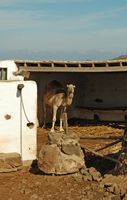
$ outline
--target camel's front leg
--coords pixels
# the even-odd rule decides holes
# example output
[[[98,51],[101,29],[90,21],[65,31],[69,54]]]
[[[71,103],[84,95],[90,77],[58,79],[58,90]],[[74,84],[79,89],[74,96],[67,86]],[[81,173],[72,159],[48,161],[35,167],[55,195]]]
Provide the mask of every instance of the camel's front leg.
[[[57,106],[53,106],[53,114],[52,123],[52,127],[50,131],[52,132],[56,131],[54,130],[55,126],[56,118],[58,107]]]
[[[44,102],[43,103],[43,128],[46,128],[46,106]]]
[[[63,132],[64,131],[63,126],[63,115],[66,110],[66,107],[62,107],[61,109],[60,116],[60,132]]]

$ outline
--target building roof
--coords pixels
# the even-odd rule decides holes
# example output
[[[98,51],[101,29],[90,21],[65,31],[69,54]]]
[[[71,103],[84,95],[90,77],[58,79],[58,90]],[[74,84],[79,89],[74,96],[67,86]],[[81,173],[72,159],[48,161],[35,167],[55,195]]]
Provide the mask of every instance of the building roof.
[[[94,61],[90,60],[82,61],[62,61],[38,60],[40,61],[32,60],[15,60],[14,62],[16,63],[17,67],[21,69],[25,69],[31,72],[120,72],[127,71],[127,59],[122,59],[120,60],[106,60]]]

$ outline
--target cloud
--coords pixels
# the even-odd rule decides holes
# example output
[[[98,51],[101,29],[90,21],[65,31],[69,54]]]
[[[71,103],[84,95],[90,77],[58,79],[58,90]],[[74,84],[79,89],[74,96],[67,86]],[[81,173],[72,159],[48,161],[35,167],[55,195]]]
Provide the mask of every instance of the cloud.
[[[28,7],[21,7],[21,9],[20,6],[16,9],[17,8],[6,10],[5,8],[1,9],[0,14],[0,20],[1,28],[5,29],[14,27],[15,29],[18,28],[24,28],[33,26],[33,29],[37,27],[39,27],[39,31],[41,26],[46,27],[53,27],[57,30],[56,26],[57,27],[61,27],[58,29],[62,31],[70,30],[71,32],[77,30],[82,31],[91,27],[96,23],[99,24],[99,21],[106,20],[110,19],[111,17],[115,19],[116,16],[122,11],[122,12],[127,11],[127,6],[116,8],[112,8],[111,10],[101,11],[95,11],[91,13],[86,14],[85,12],[77,15],[74,14],[76,13],[71,13],[71,12],[67,14],[53,11],[54,10],[45,10],[44,7],[34,9],[34,6],[31,10],[28,5]],[[28,0],[28,1],[24,0],[0,0],[0,5],[3,3],[4,6],[9,4],[10,3],[11,6],[13,2],[16,6],[19,3],[25,4],[27,1],[27,6],[29,1],[30,2],[30,6],[34,1],[35,3],[35,0]],[[36,2],[36,4],[40,2],[42,3],[47,2],[60,2],[58,3],[66,2],[66,0],[60,0],[62,1],[56,0],[36,0]],[[93,0],[67,0],[68,4],[70,2],[74,2],[95,1]]]
[[[108,24],[109,24],[110,19],[115,20],[117,15],[127,10],[127,6],[116,8],[115,7],[104,11],[94,11],[90,13],[78,13],[76,16],[75,13],[69,13],[68,15],[60,13],[50,10],[45,10],[43,5],[41,9],[30,9],[29,6],[26,8],[18,6],[18,9],[12,9],[6,10],[6,8],[0,10],[0,20],[1,28],[0,32],[1,36],[1,41],[0,52],[4,52],[6,57],[10,55],[11,57],[22,58],[33,58],[37,59],[48,58],[64,58],[68,59],[81,58],[85,58],[89,59],[95,55],[99,58],[99,57],[104,57],[104,55],[114,55],[113,57],[120,54],[119,52],[127,52],[126,43],[127,28],[117,23],[110,28],[103,23],[107,20]],[[93,0],[37,0],[32,0],[25,1],[27,0],[1,0],[0,5],[6,6],[10,4],[11,7],[13,3],[14,4],[24,4],[24,6],[27,1],[27,5],[33,3],[56,3],[83,2],[95,1]],[[4,53],[1,53],[2,58],[3,57]]]
[[[1,24],[4,25],[4,23],[2,23],[2,20],[8,21],[8,26],[11,19],[15,21],[16,22],[17,21],[17,27],[18,25],[18,20],[22,19],[22,26],[28,23],[28,19],[30,24],[36,21],[37,22],[33,24],[33,26],[36,26],[36,23],[39,25],[44,23],[45,22],[47,23],[47,27],[49,24],[50,26],[53,20],[54,22],[54,26],[62,27],[63,26],[66,30],[66,27],[72,29],[77,29],[83,27],[85,28],[89,26],[93,23],[98,22],[101,20],[106,19],[110,19],[110,18],[119,14],[119,12],[127,10],[127,6],[125,6],[123,7],[115,8],[110,10],[104,11],[95,11],[89,14],[83,13],[76,15],[74,13],[66,16],[66,14],[61,14],[56,12],[56,13],[51,10],[44,10],[44,8],[43,8],[40,10],[28,10],[20,9],[11,10],[7,11],[3,9],[0,13]],[[5,0],[8,2],[22,2],[25,0]],[[36,2],[42,2],[45,0],[36,0]],[[65,2],[65,0],[61,0],[60,2]],[[72,1],[78,1],[76,0],[69,0]],[[48,1],[50,0],[46,0],[46,2]],[[16,24],[15,22],[15,26],[16,26]],[[32,1],[34,0],[30,0]],[[81,0],[77,0],[79,1]]]
[[[55,52],[53,51],[60,52],[58,51],[64,52],[66,48],[70,53],[74,48],[75,52],[77,49],[79,52],[90,51],[93,49],[98,51],[102,50],[107,51],[110,49],[112,51],[115,49],[126,51],[126,42],[127,28],[121,27],[120,26],[113,28],[104,27],[100,26],[99,28],[90,30],[90,28],[104,18],[109,18],[112,13],[111,11],[94,13],[91,15],[87,15],[71,16],[70,18],[54,19],[49,19],[49,14],[45,11],[35,11],[37,10],[31,11],[18,11],[14,10],[16,11],[11,11],[7,12],[3,11],[0,12],[1,36],[1,49],[6,50],[17,48],[22,49],[28,49],[28,51],[34,50],[39,51],[50,51]]]

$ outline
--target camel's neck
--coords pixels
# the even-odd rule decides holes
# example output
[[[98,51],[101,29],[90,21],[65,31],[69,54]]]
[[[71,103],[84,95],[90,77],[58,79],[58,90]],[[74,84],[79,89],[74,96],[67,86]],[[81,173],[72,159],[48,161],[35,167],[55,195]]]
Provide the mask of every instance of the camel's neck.
[[[66,102],[67,105],[71,105],[72,103],[73,98],[74,96],[74,92],[67,91]]]

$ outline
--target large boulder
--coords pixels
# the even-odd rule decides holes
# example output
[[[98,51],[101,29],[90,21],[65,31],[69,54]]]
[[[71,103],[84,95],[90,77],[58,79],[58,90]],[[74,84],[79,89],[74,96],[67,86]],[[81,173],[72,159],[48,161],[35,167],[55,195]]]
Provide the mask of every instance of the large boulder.
[[[38,162],[38,166],[40,170],[47,174],[66,174],[78,172],[85,164],[84,159],[84,155],[78,142],[78,137],[74,134],[67,135],[63,134],[56,133],[52,134],[54,133],[50,134],[49,135],[49,144],[45,145],[42,145],[42,147],[39,154]]]

